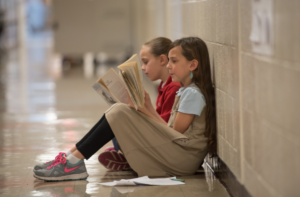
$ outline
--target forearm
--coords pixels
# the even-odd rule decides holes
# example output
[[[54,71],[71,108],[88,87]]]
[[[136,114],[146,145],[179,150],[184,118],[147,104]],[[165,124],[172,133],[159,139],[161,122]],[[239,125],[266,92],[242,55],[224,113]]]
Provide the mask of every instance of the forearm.
[[[150,109],[148,109],[151,114],[155,117],[161,121],[166,122],[157,112],[153,107]]]
[[[187,114],[179,112],[178,112],[175,118],[174,125],[173,124],[173,129],[183,134],[188,128],[192,122],[195,116],[194,114]]]
[[[153,112],[150,111],[153,111],[146,108],[140,108],[140,107],[137,109],[143,113],[156,121],[161,123],[165,125],[167,125],[167,124],[158,114],[158,118],[155,114],[156,113],[157,114],[156,110],[154,114]]]

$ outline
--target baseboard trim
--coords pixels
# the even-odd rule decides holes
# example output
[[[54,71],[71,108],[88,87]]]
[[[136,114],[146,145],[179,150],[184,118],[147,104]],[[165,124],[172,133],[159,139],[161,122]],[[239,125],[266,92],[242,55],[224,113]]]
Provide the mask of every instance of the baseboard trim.
[[[219,180],[224,186],[227,190],[230,196],[233,197],[252,197],[250,194],[243,185],[239,182],[235,176],[225,163],[218,157],[210,158],[207,156],[205,160],[206,165],[211,169]]]

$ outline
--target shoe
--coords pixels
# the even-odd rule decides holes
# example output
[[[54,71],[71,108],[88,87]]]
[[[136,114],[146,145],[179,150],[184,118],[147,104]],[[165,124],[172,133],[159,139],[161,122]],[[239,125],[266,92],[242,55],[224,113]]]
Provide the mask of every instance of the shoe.
[[[54,160],[49,161],[45,163],[39,164],[35,166],[34,167],[33,171],[44,169],[45,169],[50,166],[54,163],[56,163],[56,161],[60,160],[61,156],[66,156],[66,153],[60,152],[59,155],[56,156]]]
[[[50,166],[45,169],[36,170],[34,173],[34,177],[41,180],[48,181],[57,181],[76,180],[82,180],[87,179],[88,175],[85,164],[83,160],[80,160],[77,164],[73,164],[69,162],[65,156],[62,156],[59,161],[56,162],[51,164]]]
[[[105,149],[104,152],[115,151],[116,151],[114,147],[109,147]]]
[[[108,169],[113,170],[121,171],[122,170],[127,170],[131,169],[129,164],[126,159],[122,153],[118,153],[115,151],[111,151],[107,152],[104,152],[99,155],[98,159],[101,164]]]

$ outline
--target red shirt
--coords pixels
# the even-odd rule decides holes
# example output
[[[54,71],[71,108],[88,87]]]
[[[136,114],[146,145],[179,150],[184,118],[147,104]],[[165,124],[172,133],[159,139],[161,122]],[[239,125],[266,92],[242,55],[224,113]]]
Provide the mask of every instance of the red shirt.
[[[161,82],[158,88],[158,94],[156,104],[156,110],[158,114],[159,114],[167,123],[170,117],[170,113],[172,109],[173,104],[175,100],[176,93],[179,89],[181,86],[179,82],[174,83],[172,80],[171,76],[169,76],[163,88],[161,88],[163,82]]]

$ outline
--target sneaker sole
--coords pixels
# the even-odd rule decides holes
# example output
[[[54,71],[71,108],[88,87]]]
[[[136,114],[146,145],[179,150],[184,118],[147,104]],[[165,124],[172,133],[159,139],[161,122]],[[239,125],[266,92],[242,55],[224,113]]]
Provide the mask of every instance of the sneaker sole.
[[[107,152],[104,152],[99,155],[98,160],[104,167],[110,170],[121,171],[126,170],[130,170],[131,168],[129,164],[123,154],[118,153],[115,151],[111,151]]]
[[[87,179],[89,175],[85,172],[86,173],[77,174],[69,175],[58,177],[44,177],[38,176],[34,174],[33,176],[38,179],[40,180],[49,181],[64,181],[79,180],[83,180]]]

